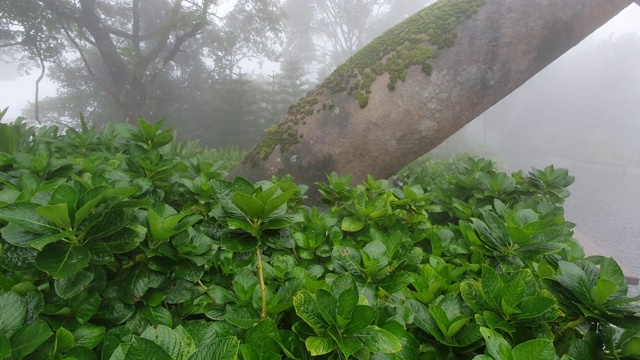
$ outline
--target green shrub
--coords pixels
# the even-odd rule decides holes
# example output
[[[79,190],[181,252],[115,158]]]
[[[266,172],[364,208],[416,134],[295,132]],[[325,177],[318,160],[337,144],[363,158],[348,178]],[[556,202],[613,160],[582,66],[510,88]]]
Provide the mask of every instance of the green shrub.
[[[172,132],[140,120],[138,129],[116,124],[99,132],[83,124],[81,131],[69,129],[63,134],[54,127],[24,130],[20,151],[0,155],[0,359],[346,359],[572,359],[640,359],[640,320],[619,267],[611,258],[585,258],[580,246],[572,237],[572,226],[563,217],[562,203],[573,180],[564,169],[549,168],[507,175],[488,160],[468,158],[434,162],[402,174],[408,185],[397,188],[374,178],[354,187],[350,177],[331,174],[319,186],[325,208],[304,206],[306,188],[285,177],[251,183],[243,179],[223,180],[232,163],[219,157],[220,152],[201,150],[194,144],[174,144]]]

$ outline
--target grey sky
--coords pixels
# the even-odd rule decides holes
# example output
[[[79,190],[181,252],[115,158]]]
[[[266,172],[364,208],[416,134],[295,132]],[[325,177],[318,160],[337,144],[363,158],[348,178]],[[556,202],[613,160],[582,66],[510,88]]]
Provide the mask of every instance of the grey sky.
[[[0,63],[0,109],[10,106],[4,121],[12,121],[20,114],[20,110],[27,105],[28,101],[32,101],[34,94],[34,82],[38,75],[37,69],[30,75],[20,77],[16,76],[16,70],[14,66],[4,64]],[[590,38],[604,39],[621,34],[629,32],[640,33],[640,6],[632,5],[593,34]],[[41,97],[55,94],[55,84],[45,78],[41,84]]]

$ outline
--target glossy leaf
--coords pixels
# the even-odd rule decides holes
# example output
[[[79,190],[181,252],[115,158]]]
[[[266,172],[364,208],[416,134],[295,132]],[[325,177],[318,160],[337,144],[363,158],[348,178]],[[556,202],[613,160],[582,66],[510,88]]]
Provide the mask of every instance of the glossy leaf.
[[[132,342],[125,356],[124,360],[173,360],[171,356],[159,345],[147,339],[139,337],[135,337]]]
[[[327,354],[335,349],[336,349],[336,343],[330,337],[322,336],[312,336],[307,338],[305,342],[305,346],[312,356],[318,356],[322,355]]]
[[[88,266],[90,258],[90,254],[88,250],[80,246],[63,243],[54,243],[46,246],[43,249],[36,257],[35,262],[37,267],[42,270],[47,272],[50,276],[58,278],[63,278],[79,271]]]
[[[22,324],[25,318],[27,310],[27,305],[21,296],[14,292],[11,291],[0,294],[0,335],[3,335],[9,338],[13,335]]]
[[[212,342],[201,348],[192,355],[188,360],[236,360],[239,349],[240,343],[236,337],[221,337],[216,339]]]
[[[47,324],[42,320],[35,320],[37,321],[21,326],[10,338],[12,356],[16,358],[21,358],[33,352],[43,343],[53,335],[53,333]]]

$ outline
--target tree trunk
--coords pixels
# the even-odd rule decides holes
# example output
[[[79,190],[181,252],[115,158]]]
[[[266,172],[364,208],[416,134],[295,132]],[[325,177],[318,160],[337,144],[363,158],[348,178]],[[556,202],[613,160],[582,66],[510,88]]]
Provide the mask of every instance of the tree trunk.
[[[459,129],[498,102],[628,6],[634,0],[440,0],[382,35],[343,64],[322,84],[293,106],[284,122],[270,129],[244,160],[232,173],[255,181],[273,175],[292,174],[297,182],[309,185],[325,179],[325,174],[334,171],[343,174],[352,174],[355,181],[361,181],[369,174],[379,178],[387,178],[415,159],[431,150]],[[308,194],[313,202],[318,194],[313,189]],[[428,47],[439,49],[431,56]]]

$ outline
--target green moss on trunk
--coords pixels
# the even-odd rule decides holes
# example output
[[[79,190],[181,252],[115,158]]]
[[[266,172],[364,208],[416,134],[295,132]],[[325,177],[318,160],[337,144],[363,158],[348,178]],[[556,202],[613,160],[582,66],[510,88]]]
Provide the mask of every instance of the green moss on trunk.
[[[441,0],[415,14],[384,33],[355,54],[339,67],[317,87],[296,103],[290,106],[287,117],[283,122],[266,130],[264,137],[250,152],[245,159],[244,163],[248,162],[257,167],[260,160],[268,158],[278,144],[283,152],[297,142],[300,137],[294,127],[300,123],[305,124],[304,118],[326,110],[333,111],[334,105],[330,102],[319,103],[319,96],[326,98],[332,94],[346,92],[357,100],[360,108],[364,109],[368,104],[372,83],[380,76],[388,72],[389,76],[388,91],[396,90],[398,80],[405,81],[410,67],[419,65],[424,74],[430,76],[433,69],[431,60],[437,57],[440,50],[453,46],[456,39],[455,29],[466,19],[477,12],[486,0]]]

